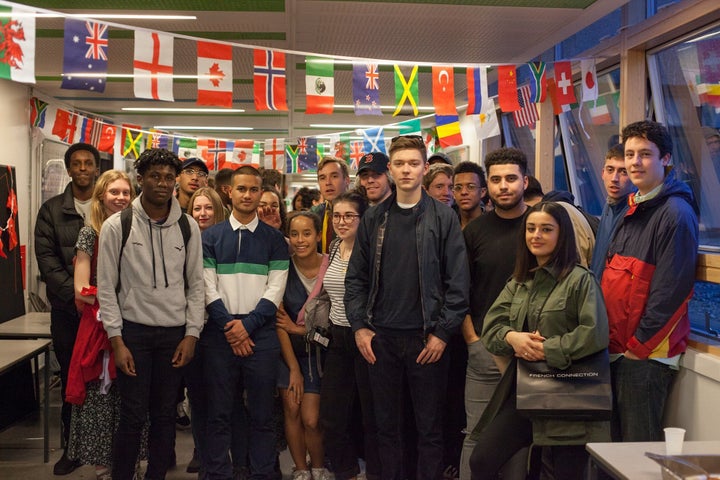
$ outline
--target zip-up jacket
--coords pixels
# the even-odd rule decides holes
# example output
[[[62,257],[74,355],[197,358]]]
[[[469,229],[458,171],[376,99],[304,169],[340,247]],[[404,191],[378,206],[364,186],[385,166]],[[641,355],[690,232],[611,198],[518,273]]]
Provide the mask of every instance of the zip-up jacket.
[[[47,285],[46,294],[53,308],[76,313],[74,285],[73,277],[74,273],[73,259],[75,255],[75,245],[80,230],[84,225],[83,217],[76,211],[72,191],[72,183],[69,183],[63,193],[48,200],[41,206],[35,223],[35,253],[42,279]]]
[[[419,203],[413,208],[417,210],[416,237],[418,257],[419,279],[404,278],[403,271],[395,272],[397,282],[410,282],[419,281],[424,330],[426,335],[431,333],[446,342],[462,322],[468,309],[469,272],[465,244],[457,217],[454,212],[422,191],[422,197]],[[390,208],[397,201],[394,193],[383,202],[369,209],[363,217],[358,230],[345,281],[346,289],[344,299],[347,317],[354,331],[364,328],[373,328],[373,311],[378,291],[384,236]]]
[[[630,352],[642,359],[673,357],[685,351],[689,332],[688,303],[694,287],[699,233],[693,197],[689,187],[675,178],[674,171],[669,171],[658,196],[638,204],[633,193],[628,199],[630,206],[615,232],[608,251],[608,260],[601,282],[608,313],[610,332],[610,353]]]
[[[204,322],[204,288],[200,231],[196,221],[189,221],[191,234],[186,247],[178,221],[183,213],[176,198],[171,198],[169,215],[163,223],[155,222],[148,217],[142,206],[142,194],[132,202],[133,214],[132,226],[120,259],[122,232],[120,212],[112,215],[103,223],[99,238],[97,283],[101,317],[109,338],[121,335],[123,319],[149,326],[169,327],[186,326],[186,335],[198,338]],[[115,293],[119,281],[120,289]]]

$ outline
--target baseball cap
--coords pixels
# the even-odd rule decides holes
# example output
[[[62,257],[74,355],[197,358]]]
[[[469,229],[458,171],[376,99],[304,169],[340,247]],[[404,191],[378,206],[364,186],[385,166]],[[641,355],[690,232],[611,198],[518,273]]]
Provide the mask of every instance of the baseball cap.
[[[210,174],[207,166],[203,160],[194,156],[183,161],[181,167],[181,171],[193,166],[197,166],[203,171],[207,174]]]
[[[360,159],[358,170],[358,174],[365,170],[371,170],[377,173],[384,173],[388,171],[389,158],[383,152],[373,152],[365,155]]]
[[[429,164],[440,163],[440,162],[445,163],[452,166],[452,162],[448,156],[444,153],[440,152],[436,152],[428,158],[428,162]]]

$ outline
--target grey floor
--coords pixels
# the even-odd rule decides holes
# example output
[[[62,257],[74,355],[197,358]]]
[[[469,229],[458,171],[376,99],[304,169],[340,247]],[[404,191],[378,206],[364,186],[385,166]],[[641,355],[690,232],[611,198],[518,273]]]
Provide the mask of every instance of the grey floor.
[[[40,412],[33,413],[0,432],[0,480],[39,480],[44,479],[95,480],[94,466],[84,466],[63,477],[55,477],[52,472],[54,463],[60,459],[61,455],[59,427],[60,423],[60,386],[51,387],[50,402],[50,462],[43,464],[43,426]],[[190,430],[177,430],[176,442],[177,466],[168,472],[166,480],[194,480],[198,475],[186,473],[186,467],[192,456],[193,444],[192,436]],[[292,461],[287,450],[280,457],[283,478],[287,479],[291,478]]]

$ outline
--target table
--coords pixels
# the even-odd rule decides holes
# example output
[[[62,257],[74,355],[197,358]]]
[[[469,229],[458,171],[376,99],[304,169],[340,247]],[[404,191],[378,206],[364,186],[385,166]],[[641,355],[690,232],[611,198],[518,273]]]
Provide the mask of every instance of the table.
[[[614,478],[622,480],[657,480],[662,478],[660,465],[645,456],[645,452],[650,452],[665,455],[665,442],[618,442],[616,443],[587,443],[586,448],[590,455],[590,467],[597,466],[609,474]],[[683,455],[720,454],[720,441],[685,441],[683,445]],[[589,468],[592,477],[593,469]]]
[[[50,323],[50,312],[31,312],[0,324],[0,339],[51,338]]]
[[[51,341],[47,339],[37,339],[33,340],[25,339],[17,339],[13,340],[0,340],[0,375],[14,366],[31,358],[35,358],[35,363],[37,366],[37,358],[41,353],[45,353],[44,384],[44,394],[43,405],[44,409],[43,422],[44,454],[44,462],[49,463],[49,371],[49,357]],[[35,391],[38,395],[40,391]]]

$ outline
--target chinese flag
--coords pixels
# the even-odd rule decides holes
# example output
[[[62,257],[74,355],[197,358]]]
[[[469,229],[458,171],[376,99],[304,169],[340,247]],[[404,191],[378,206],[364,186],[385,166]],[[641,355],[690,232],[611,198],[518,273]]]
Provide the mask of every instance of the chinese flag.
[[[504,112],[512,112],[520,110],[517,94],[517,80],[516,67],[513,65],[500,65],[498,68],[498,93],[500,109]]]
[[[457,115],[457,110],[455,105],[454,84],[454,74],[452,66],[433,66],[432,71],[433,77],[432,81],[433,97],[433,103],[436,115]]]

